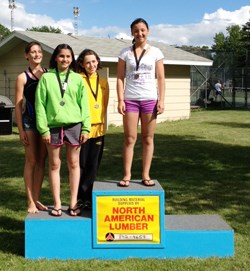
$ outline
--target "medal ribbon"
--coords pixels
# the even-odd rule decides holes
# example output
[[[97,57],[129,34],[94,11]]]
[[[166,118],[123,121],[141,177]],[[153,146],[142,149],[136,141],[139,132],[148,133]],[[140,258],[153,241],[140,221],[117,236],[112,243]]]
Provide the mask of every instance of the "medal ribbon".
[[[89,77],[86,73],[86,79],[91,91],[91,92],[95,99],[95,101],[97,101],[99,86],[99,75],[97,72],[96,87],[96,92],[94,92],[89,79]]]
[[[65,79],[63,83],[63,85],[62,85],[59,74],[58,69],[57,67],[56,70],[56,74],[58,82],[60,89],[62,99],[63,98],[67,85],[68,80],[70,71],[70,69],[67,70],[66,78]]]
[[[28,69],[29,71],[35,79],[39,80],[39,79],[32,71],[30,67]]]
[[[135,43],[133,46],[133,50],[136,64],[136,72],[138,70],[140,62],[143,56],[146,51],[146,50],[145,46],[138,60],[135,47]]]

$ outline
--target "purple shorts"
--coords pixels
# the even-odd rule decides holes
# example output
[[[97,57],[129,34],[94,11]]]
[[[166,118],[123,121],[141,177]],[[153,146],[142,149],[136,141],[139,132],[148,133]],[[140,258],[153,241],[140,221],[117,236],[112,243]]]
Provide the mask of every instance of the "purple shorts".
[[[64,144],[65,143],[72,146],[78,146],[80,145],[80,141],[81,127],[82,127],[81,123],[76,123],[78,124],[74,124],[67,126],[52,128],[50,128],[50,131],[51,141],[50,145],[55,146],[60,146]]]
[[[129,100],[125,100],[126,112],[130,112],[149,113],[156,113],[157,111],[157,100],[145,100],[141,101]]]

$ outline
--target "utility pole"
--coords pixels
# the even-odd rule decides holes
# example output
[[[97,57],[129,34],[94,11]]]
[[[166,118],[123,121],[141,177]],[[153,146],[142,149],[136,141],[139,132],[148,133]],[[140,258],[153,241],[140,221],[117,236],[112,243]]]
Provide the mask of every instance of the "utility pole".
[[[80,14],[80,10],[79,7],[73,7],[74,23],[74,33],[76,37],[78,34],[78,18]]]
[[[16,5],[15,0],[9,0],[9,8],[11,11],[11,31],[15,30],[14,29],[14,10],[16,7]]]

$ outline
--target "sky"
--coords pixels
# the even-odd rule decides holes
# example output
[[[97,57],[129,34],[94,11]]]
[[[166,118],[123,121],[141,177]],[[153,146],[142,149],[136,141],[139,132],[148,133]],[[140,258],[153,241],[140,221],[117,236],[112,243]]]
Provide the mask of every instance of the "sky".
[[[214,43],[213,39],[216,33],[222,32],[226,34],[226,27],[237,24],[241,26],[250,20],[250,0],[136,0],[32,0],[13,0],[17,7],[12,11],[13,19],[13,30],[25,30],[29,28],[46,25],[61,29],[64,34],[70,33],[87,36],[131,39],[130,25],[133,20],[139,17],[143,18],[149,23],[150,33],[148,39],[178,46],[186,45],[191,46],[210,46]],[[0,0],[0,23],[11,30],[11,9],[9,9],[9,0]],[[73,7],[77,7],[81,10],[79,16],[74,17],[73,12]],[[73,26],[77,24],[77,31]]]

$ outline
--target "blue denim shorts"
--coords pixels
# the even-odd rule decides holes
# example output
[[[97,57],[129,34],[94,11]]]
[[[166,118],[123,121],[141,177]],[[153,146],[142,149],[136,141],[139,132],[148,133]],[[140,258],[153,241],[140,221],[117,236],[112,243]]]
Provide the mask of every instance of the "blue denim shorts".
[[[26,131],[35,131],[37,132],[36,124],[36,120],[35,117],[30,116],[26,114],[25,113],[22,117],[23,129]]]

